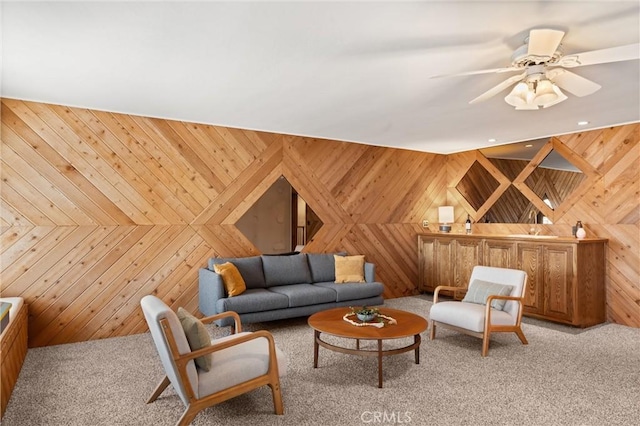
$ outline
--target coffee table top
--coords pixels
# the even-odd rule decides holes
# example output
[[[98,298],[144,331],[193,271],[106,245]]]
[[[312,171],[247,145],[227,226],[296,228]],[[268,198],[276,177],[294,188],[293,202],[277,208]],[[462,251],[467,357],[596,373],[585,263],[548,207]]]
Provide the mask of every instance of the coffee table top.
[[[308,318],[308,323],[314,330],[339,337],[360,339],[367,340],[394,339],[408,337],[412,337],[426,330],[428,323],[426,319],[421,316],[405,311],[382,307],[378,308],[381,314],[394,318],[398,324],[388,324],[381,328],[370,326],[356,326],[348,322],[343,320],[343,316],[352,310],[348,307],[340,307],[318,312],[312,315]]]

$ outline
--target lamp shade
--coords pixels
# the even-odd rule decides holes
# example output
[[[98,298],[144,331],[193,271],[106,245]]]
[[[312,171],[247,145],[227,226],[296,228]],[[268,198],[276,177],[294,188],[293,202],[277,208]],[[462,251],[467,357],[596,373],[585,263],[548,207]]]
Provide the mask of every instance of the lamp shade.
[[[454,206],[440,206],[438,209],[438,213],[439,221],[441,224],[439,227],[440,232],[444,232],[447,233],[451,231],[451,226],[447,224],[454,222]]]
[[[527,96],[529,92],[528,85],[524,82],[519,82],[505,98],[504,98],[507,103],[515,107],[522,107],[527,105],[528,101]]]
[[[454,207],[452,206],[441,206],[438,208],[439,222],[442,223],[450,223],[454,222]]]
[[[542,80],[538,82],[535,92],[535,97],[533,101],[536,105],[543,106],[556,101],[559,95],[553,90],[553,84],[548,80]]]

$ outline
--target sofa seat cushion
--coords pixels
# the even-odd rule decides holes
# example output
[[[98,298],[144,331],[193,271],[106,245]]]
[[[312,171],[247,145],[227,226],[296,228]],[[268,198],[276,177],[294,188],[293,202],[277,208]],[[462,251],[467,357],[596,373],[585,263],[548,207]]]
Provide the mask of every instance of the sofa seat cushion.
[[[354,283],[345,283],[323,282],[321,283],[315,283],[312,285],[333,290],[336,294],[336,302],[340,302],[352,300],[363,299],[372,297],[376,297],[382,294],[384,290],[384,286],[378,282]]]
[[[217,312],[234,311],[239,314],[289,308],[289,300],[287,296],[264,289],[248,289],[243,293],[233,297],[219,299],[216,303]]]
[[[336,302],[336,293],[330,289],[316,286],[311,284],[293,284],[291,285],[269,287],[269,291],[287,296],[289,301],[288,307],[298,307],[318,304]]]
[[[464,302],[450,301],[445,302],[440,302],[432,305],[429,316],[431,321],[438,321],[480,333],[484,331],[485,305]],[[493,309],[491,311],[491,325],[515,325],[516,319],[504,311]]]
[[[308,265],[306,254],[297,254],[299,255],[281,256],[262,256],[262,261],[264,272],[265,282],[268,287],[311,282],[311,276]]]
[[[263,375],[267,373],[269,368],[269,345],[266,338],[262,337],[250,340],[213,353],[212,358],[213,367],[210,372],[198,371],[198,379],[197,397],[202,398],[230,387]],[[283,378],[287,374],[288,360],[287,355],[276,346],[276,354],[279,376]],[[214,341],[214,343],[223,343],[251,333],[244,332],[224,337]]]
[[[245,283],[247,289],[256,288],[263,288],[267,287],[263,271],[262,258],[259,256],[251,256],[253,257],[231,258],[209,258],[209,269],[213,271],[215,264],[222,264],[230,262],[237,268]]]

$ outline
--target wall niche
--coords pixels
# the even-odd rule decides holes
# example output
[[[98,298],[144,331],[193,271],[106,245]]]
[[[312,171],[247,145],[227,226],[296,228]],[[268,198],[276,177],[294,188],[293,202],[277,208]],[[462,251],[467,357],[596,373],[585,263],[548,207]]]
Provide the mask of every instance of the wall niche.
[[[243,234],[250,241],[264,254],[280,254],[301,250],[307,242],[311,240],[323,225],[322,221],[313,210],[296,191],[284,176],[280,176],[265,192],[245,213],[236,223],[235,225]]]
[[[474,216],[477,222],[486,223],[530,223],[536,220],[540,223],[552,223],[554,211],[566,201],[587,178],[579,166],[563,156],[559,149],[555,149],[561,143],[551,138],[535,140],[504,145],[479,150],[479,155],[484,156],[496,169],[490,170],[476,160],[457,184],[455,188],[478,214]],[[509,180],[510,185],[500,187],[499,181]],[[489,205],[485,204],[492,198],[496,200]]]

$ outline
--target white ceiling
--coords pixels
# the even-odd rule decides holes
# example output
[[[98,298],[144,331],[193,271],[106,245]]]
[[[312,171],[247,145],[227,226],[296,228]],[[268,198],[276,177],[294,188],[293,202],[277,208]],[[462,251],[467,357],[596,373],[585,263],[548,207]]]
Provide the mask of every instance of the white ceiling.
[[[603,86],[593,95],[580,98],[570,95],[568,100],[546,110],[516,111],[502,100],[508,91],[479,104],[469,105],[469,101],[513,74],[488,74],[432,80],[431,76],[480,69],[509,66],[512,51],[521,45],[531,28],[552,28],[567,31],[562,43],[565,55],[640,42],[640,1],[511,1],[335,2],[56,2],[2,2],[2,57],[1,92],[6,97],[226,126],[349,141],[437,153],[449,153],[488,146],[640,121],[640,64],[639,60],[579,67],[571,70]],[[579,120],[589,120],[588,126],[576,126]]]

